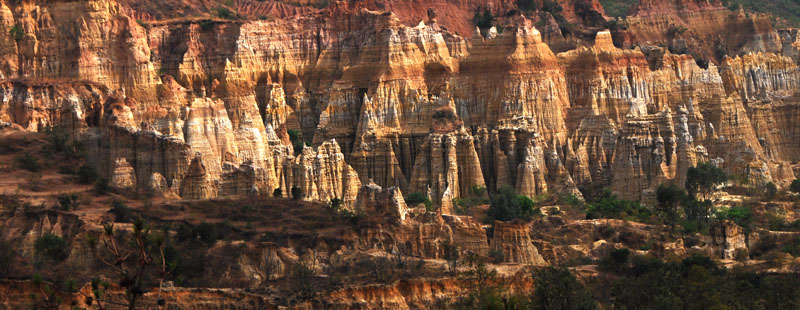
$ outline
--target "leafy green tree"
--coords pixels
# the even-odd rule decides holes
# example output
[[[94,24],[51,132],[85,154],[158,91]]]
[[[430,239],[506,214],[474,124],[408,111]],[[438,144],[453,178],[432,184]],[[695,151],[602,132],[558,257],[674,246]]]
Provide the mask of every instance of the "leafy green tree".
[[[448,266],[450,273],[456,273],[458,265],[458,261],[460,257],[459,253],[459,249],[457,245],[447,241],[442,244],[443,254],[443,258],[448,262]]]
[[[590,293],[566,268],[547,267],[534,272],[533,276],[535,283],[535,289],[532,298],[533,309],[552,310],[558,310],[597,309],[597,305],[593,299]]]
[[[608,189],[605,189],[596,197],[595,201],[588,206],[586,213],[587,219],[604,218],[611,218],[631,220],[645,221],[650,218],[651,214],[650,210],[637,202],[620,199]]]
[[[513,188],[505,186],[499,189],[491,198],[490,205],[487,213],[489,220],[510,221],[516,219],[528,219],[537,213],[533,201],[528,197],[516,194]]]
[[[728,180],[727,174],[720,168],[710,163],[698,163],[697,167],[692,167],[687,170],[686,188],[689,196],[697,198],[699,196],[704,200],[708,200],[716,187],[724,183]]]
[[[661,184],[656,191],[656,196],[658,203],[656,209],[657,214],[665,223],[673,228],[680,217],[679,208],[680,204],[686,199],[686,194],[684,190],[674,185],[667,185]]]
[[[712,276],[709,270],[699,265],[693,265],[689,270],[686,281],[686,300],[691,302],[686,303],[687,309],[706,310],[704,309],[717,310],[729,309],[725,304],[718,288],[719,284],[719,278]]]
[[[707,223],[713,207],[713,204],[708,200],[701,201],[693,199],[687,199],[684,204],[684,212],[689,224],[694,225],[694,229],[688,229],[691,230],[696,230],[698,231],[703,230]]]

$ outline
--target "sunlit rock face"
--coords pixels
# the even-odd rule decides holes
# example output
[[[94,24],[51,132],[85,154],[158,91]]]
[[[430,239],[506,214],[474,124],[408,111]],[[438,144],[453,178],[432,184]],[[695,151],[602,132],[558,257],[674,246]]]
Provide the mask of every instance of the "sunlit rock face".
[[[113,0],[28,2],[0,1],[0,25],[21,27],[21,38],[1,31],[0,68],[0,120],[23,130],[40,130],[59,125],[86,144],[86,155],[102,175],[132,190],[155,190],[188,199],[260,194],[289,196],[293,187],[301,189],[302,199],[320,201],[341,199],[347,207],[355,207],[363,183],[403,193],[423,193],[449,214],[454,200],[469,195],[473,187],[499,188],[507,185],[523,195],[570,194],[580,196],[582,189],[608,187],[627,199],[648,200],[661,183],[684,184],[686,170],[700,161],[713,161],[734,175],[756,183],[774,182],[782,186],[795,177],[791,167],[800,154],[796,34],[767,27],[759,16],[747,17],[719,9],[716,3],[677,6],[642,0],[623,37],[635,39],[636,48],[620,49],[619,30],[598,32],[592,43],[556,54],[530,20],[518,18],[501,28],[467,39],[437,24],[436,15],[410,27],[405,16],[370,11],[341,3],[307,15],[266,21],[155,21],[142,26]],[[710,57],[708,37],[694,34],[707,30],[719,32],[733,24],[739,31],[722,45],[727,53]],[[663,35],[678,13],[685,14],[686,34],[665,39]],[[678,54],[675,48],[685,43],[690,53]],[[658,42],[669,39],[668,46],[656,47]]]

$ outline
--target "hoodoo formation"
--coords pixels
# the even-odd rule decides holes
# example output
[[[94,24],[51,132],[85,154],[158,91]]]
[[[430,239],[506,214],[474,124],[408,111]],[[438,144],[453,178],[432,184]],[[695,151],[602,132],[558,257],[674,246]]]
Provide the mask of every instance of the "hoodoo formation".
[[[666,307],[623,302],[633,297],[592,288],[617,285],[612,280],[645,281],[629,272],[642,258],[674,263],[707,256],[712,273],[738,264],[773,274],[793,274],[800,256],[800,228],[794,211],[800,200],[800,41],[797,29],[784,19],[719,0],[621,1],[576,0],[460,1],[358,0],[354,1],[212,0],[0,0],[0,145],[0,260],[0,310],[32,305],[52,309],[180,308],[211,309],[230,303],[236,309],[455,309],[485,297],[487,282],[501,299],[547,293],[542,272],[575,274],[575,294],[590,294],[594,308],[646,309]],[[114,238],[153,239],[159,229],[160,250],[140,258],[145,277],[108,242]],[[628,4],[626,17],[612,18],[605,8]],[[537,304],[536,297],[518,297],[535,309],[572,309]],[[72,289],[63,283],[65,270],[76,270]],[[68,246],[52,258],[56,239]],[[127,232],[104,239],[110,228]],[[772,304],[800,306],[800,294],[790,303]],[[483,283],[483,271],[495,278]]]

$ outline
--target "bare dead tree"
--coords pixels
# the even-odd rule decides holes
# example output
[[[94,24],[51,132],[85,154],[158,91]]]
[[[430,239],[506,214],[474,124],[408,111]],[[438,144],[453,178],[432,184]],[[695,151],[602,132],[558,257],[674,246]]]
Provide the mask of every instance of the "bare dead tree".
[[[116,274],[119,280],[118,285],[125,290],[125,303],[111,301],[105,292],[108,285],[102,281],[93,282],[93,295],[99,309],[105,309],[106,304],[125,306],[129,309],[136,309],[137,300],[145,293],[145,283],[150,267],[158,267],[159,287],[157,302],[157,308],[162,303],[160,298],[164,280],[175,268],[168,263],[164,254],[165,242],[163,234],[153,233],[144,220],[140,218],[134,221],[132,235],[129,237],[115,232],[113,223],[104,224],[104,232],[99,236],[89,235],[88,238],[90,247],[95,257]],[[118,238],[125,239],[129,242],[121,242]]]

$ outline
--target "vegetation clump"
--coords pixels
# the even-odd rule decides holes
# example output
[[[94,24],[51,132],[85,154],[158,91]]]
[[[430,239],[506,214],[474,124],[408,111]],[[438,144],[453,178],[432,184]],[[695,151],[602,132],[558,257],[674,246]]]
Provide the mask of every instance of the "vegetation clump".
[[[24,38],[24,31],[20,26],[16,25],[15,25],[10,28],[9,33],[9,34],[15,41],[19,42],[23,40]]]
[[[433,202],[425,194],[418,192],[413,193],[409,194],[404,198],[407,206],[417,206],[422,203],[428,211],[434,211]]]
[[[650,219],[652,212],[646,207],[637,202],[620,199],[609,190],[607,189],[602,191],[598,197],[596,197],[594,202],[588,205],[586,215],[586,219],[607,218],[613,218],[644,222]]]
[[[526,196],[522,195],[517,195],[513,188],[509,187],[501,187],[491,198],[490,205],[487,214],[489,220],[510,221],[516,219],[529,219],[536,215],[541,214],[540,210],[536,208],[533,200]]]

